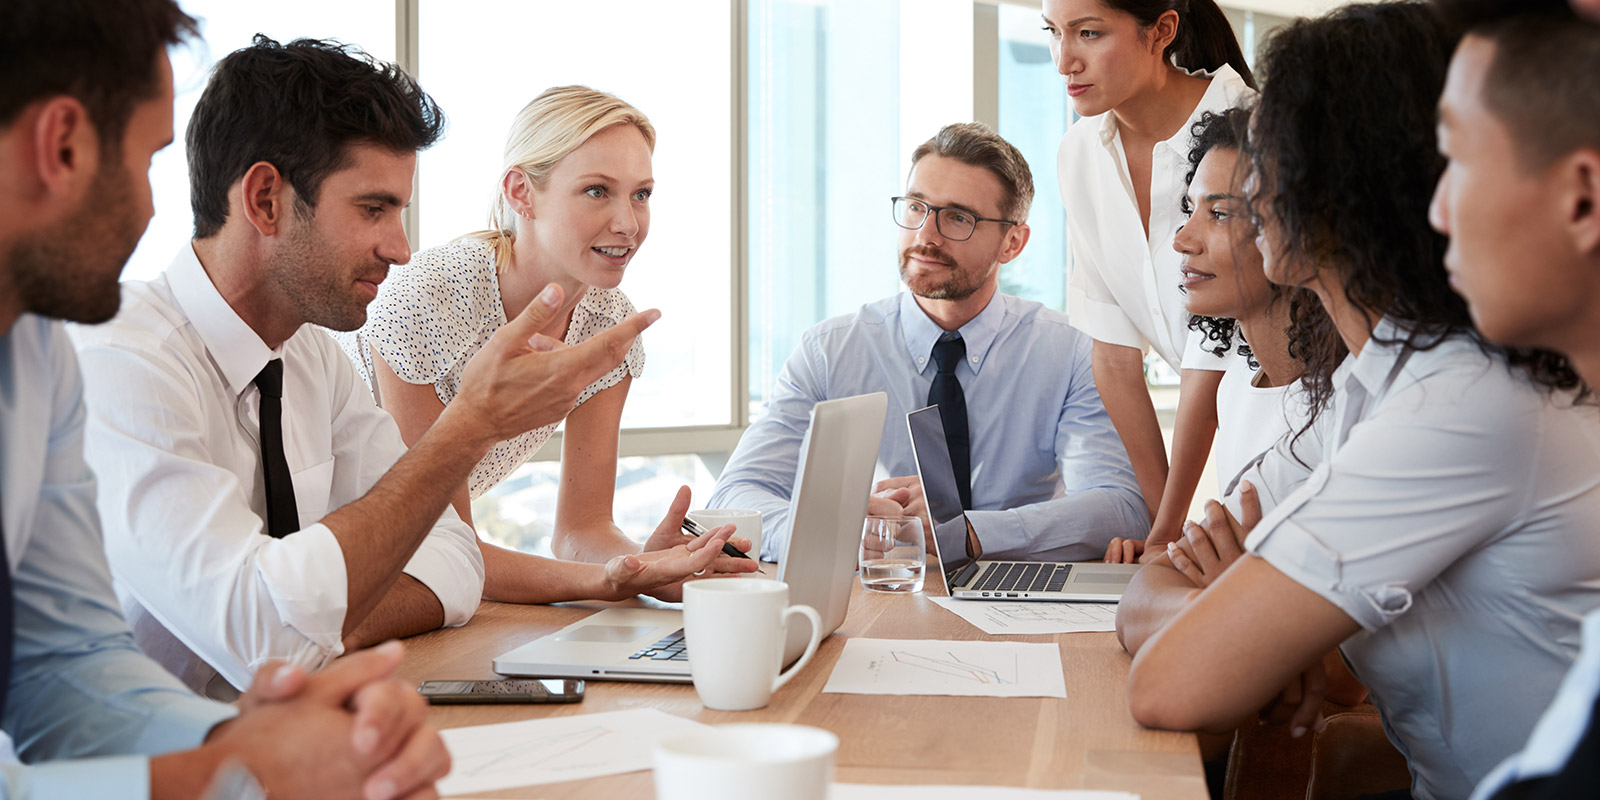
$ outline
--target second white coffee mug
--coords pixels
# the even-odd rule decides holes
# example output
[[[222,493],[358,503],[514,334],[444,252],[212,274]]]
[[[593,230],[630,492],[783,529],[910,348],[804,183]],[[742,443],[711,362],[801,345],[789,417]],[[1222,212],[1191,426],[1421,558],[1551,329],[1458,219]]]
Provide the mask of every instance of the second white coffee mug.
[[[705,707],[717,710],[750,710],[766,706],[772,694],[810,661],[821,640],[821,618],[815,610],[807,605],[789,606],[789,585],[778,581],[742,578],[713,578],[684,584],[685,639],[694,685]],[[780,672],[788,625],[796,615],[805,617],[811,627],[810,641],[798,661],[789,670]]]
[[[697,509],[688,512],[687,516],[709,529],[725,525],[733,525],[736,529],[734,535],[748,539],[752,544],[748,555],[753,559],[760,560],[762,535],[762,517],[760,511],[740,509]]]

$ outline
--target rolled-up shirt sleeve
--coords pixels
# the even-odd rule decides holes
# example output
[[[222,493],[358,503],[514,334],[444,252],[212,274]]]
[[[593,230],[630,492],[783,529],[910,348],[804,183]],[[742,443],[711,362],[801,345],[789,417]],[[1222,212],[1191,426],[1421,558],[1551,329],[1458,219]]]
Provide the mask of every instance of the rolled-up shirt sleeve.
[[[1247,548],[1295,581],[1336,605],[1368,631],[1382,628],[1410,610],[1413,596],[1465,553],[1507,529],[1537,523],[1525,517],[1530,481],[1510,481],[1506,475],[1527,475],[1542,466],[1538,453],[1541,397],[1507,380],[1471,380],[1471,372],[1460,371],[1433,381],[1416,381],[1385,398],[1381,410],[1353,423],[1342,443],[1266,516],[1247,539]],[[1343,417],[1344,411],[1336,407],[1327,414]],[[1476,367],[1478,375],[1498,366]]]
[[[1100,274],[1100,267],[1079,248],[1073,247],[1074,259],[1067,286],[1067,314],[1072,326],[1101,342],[1136,348],[1147,354],[1151,346],[1132,319],[1118,302]]]
[[[1035,560],[1091,560],[1101,558],[1112,537],[1141,539],[1149,534],[1150,520],[1125,448],[1108,415],[1094,383],[1089,341],[1078,337],[1074,349],[1062,359],[1074,369],[1071,386],[1056,423],[1054,446],[1063,489],[1061,497],[1004,510],[969,510],[966,515],[983,548],[984,558]]]

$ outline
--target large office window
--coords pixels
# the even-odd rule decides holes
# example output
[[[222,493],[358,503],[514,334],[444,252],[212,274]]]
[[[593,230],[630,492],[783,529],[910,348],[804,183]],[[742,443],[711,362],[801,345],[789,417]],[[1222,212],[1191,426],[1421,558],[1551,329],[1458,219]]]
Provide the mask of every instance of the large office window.
[[[152,163],[151,180],[156,214],[124,272],[124,279],[148,279],[162,272],[182,246],[188,242],[193,231],[184,135],[190,116],[215,62],[234,50],[249,45],[255,33],[263,33],[282,42],[301,37],[332,38],[359,46],[379,59],[395,59],[395,5],[393,0],[350,0],[333,4],[316,0],[282,0],[269,5],[242,4],[228,0],[182,0],[184,10],[201,21],[201,39],[172,51],[175,86],[175,143],[157,155]]]

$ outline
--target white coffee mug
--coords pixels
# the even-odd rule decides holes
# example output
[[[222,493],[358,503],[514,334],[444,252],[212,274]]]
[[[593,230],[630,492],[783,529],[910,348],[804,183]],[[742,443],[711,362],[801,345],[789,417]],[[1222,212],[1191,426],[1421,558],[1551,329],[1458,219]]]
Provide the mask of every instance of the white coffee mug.
[[[740,509],[697,509],[689,512],[687,516],[708,529],[724,525],[733,525],[736,529],[734,536],[746,538],[752,543],[748,554],[752,559],[760,560],[762,531],[762,518],[759,511]]]
[[[773,580],[741,578],[719,578],[688,582],[684,586],[684,630],[692,678],[704,706],[717,710],[750,710],[766,706],[772,694],[810,661],[821,639],[821,616],[808,605],[789,605],[789,585]],[[789,621],[796,614],[807,618],[811,626],[810,642],[799,660],[789,670],[780,672]]]
[[[839,739],[827,730],[797,725],[759,723],[724,725],[698,729],[664,739],[654,747],[654,780],[657,800],[744,800],[757,796],[767,800],[824,800],[833,778],[834,756]]]

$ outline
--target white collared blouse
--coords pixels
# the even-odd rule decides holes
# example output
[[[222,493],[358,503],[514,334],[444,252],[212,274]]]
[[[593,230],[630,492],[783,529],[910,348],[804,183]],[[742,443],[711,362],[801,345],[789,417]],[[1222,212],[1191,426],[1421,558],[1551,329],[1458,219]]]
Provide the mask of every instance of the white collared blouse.
[[[1245,103],[1255,95],[1235,70],[1226,64],[1213,72],[1190,72],[1212,81],[1188,120],[1174,136],[1156,144],[1152,152],[1149,235],[1142,224],[1115,115],[1109,112],[1075,122],[1061,139],[1056,166],[1073,259],[1067,287],[1067,313],[1072,325],[1098,341],[1155,351],[1173,368],[1225,370],[1235,357],[1217,358],[1199,349],[1199,335],[1188,330],[1188,316],[1180,286],[1180,255],[1172,248],[1174,236],[1185,221],[1180,202],[1185,194],[1192,127],[1205,112],[1219,112]]]

